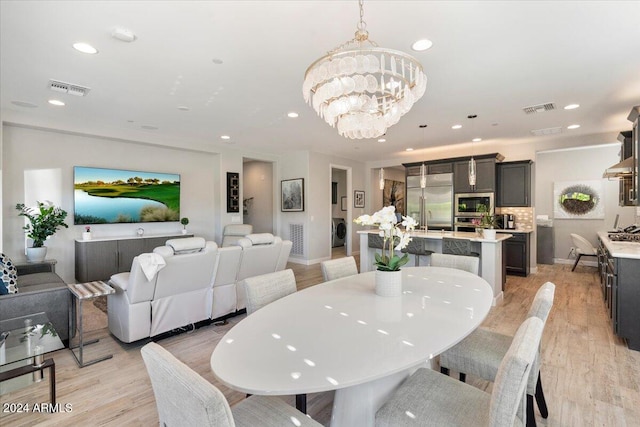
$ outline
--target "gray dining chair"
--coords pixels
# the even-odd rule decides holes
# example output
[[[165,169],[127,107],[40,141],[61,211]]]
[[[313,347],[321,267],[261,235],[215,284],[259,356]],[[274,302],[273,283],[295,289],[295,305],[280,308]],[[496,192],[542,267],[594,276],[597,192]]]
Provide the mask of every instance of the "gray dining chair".
[[[491,394],[427,368],[420,368],[412,375],[394,392],[392,396],[376,413],[375,426],[380,427],[417,426],[454,426],[458,427],[471,426],[484,426],[501,427],[522,425],[523,414],[522,410],[526,404],[524,395],[527,379],[538,349],[543,329],[543,322],[539,318],[531,317],[524,321],[517,331],[506,354],[500,364]]]
[[[431,266],[438,267],[444,267],[453,268],[466,271],[478,275],[479,269],[479,258],[470,256],[457,255],[434,253],[431,256]]]
[[[246,295],[246,307],[247,315],[251,314],[263,307],[279,299],[296,292],[297,288],[294,274],[291,269],[276,272],[248,278],[244,280],[244,288]],[[296,397],[296,408],[306,414],[306,394],[298,394]]]
[[[320,424],[277,397],[269,396],[252,396],[235,405],[231,408],[221,391],[179,360],[158,344],[152,342],[142,347],[141,352],[152,385],[161,426],[174,426],[197,427],[208,426],[223,427],[244,426],[248,427],[263,426],[279,427],[292,425],[301,426],[322,426]]]
[[[450,369],[459,372],[461,381],[465,381],[466,374],[472,374],[489,381],[494,381],[497,376],[498,368],[512,341],[512,337],[484,329],[479,328],[455,346],[440,355],[441,372],[448,374]],[[540,348],[536,356],[527,383],[526,393],[527,397],[527,426],[536,426],[533,404],[534,395],[542,417],[548,418],[548,411],[540,377]],[[545,324],[553,304],[555,289],[555,285],[548,281],[538,289],[526,318],[539,318]]]
[[[268,304],[281,298],[297,291],[297,288],[294,274],[291,269],[270,273],[244,279],[244,287],[246,294],[246,310],[248,315],[253,313]]]
[[[321,262],[321,269],[324,281],[328,281],[359,274],[354,256],[350,256]]]

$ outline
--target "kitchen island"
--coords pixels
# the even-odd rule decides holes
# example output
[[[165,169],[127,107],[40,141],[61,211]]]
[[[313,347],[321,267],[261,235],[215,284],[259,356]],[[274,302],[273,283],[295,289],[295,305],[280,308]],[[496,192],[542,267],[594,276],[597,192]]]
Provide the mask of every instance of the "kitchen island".
[[[491,285],[493,292],[493,305],[499,304],[503,298],[503,285],[505,278],[505,273],[503,261],[503,242],[513,236],[504,232],[497,234],[495,240],[484,239],[474,232],[413,231],[411,235],[412,239],[426,239],[425,248],[434,252],[442,253],[442,238],[467,239],[472,241],[472,250],[479,253],[480,261],[479,275]],[[375,253],[380,250],[369,247],[369,234],[379,234],[377,229],[358,231],[360,235],[360,263],[361,273],[374,270]],[[409,266],[415,265],[415,256],[409,253]],[[425,257],[421,257],[421,265],[425,265]]]
[[[640,351],[640,304],[640,284],[638,279],[640,275],[640,241],[612,241],[607,232],[598,232],[599,245],[598,250],[598,264],[603,298],[606,305],[614,333],[620,337],[626,339],[628,347],[633,350]],[[632,234],[629,238],[635,238]],[[620,234],[615,237],[622,237]]]

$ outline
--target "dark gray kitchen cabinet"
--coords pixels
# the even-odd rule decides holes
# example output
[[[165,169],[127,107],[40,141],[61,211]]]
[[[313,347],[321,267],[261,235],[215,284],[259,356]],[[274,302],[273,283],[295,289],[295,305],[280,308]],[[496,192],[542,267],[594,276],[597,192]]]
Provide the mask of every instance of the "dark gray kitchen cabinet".
[[[454,162],[454,193],[495,192],[496,188],[496,162],[495,158],[488,158],[480,159],[476,158],[476,184],[474,189],[469,184],[468,172],[469,164],[468,160]]]
[[[504,245],[506,269],[506,274],[521,276],[525,277],[529,275],[530,269],[529,253],[530,239],[529,233],[512,233],[513,237],[504,241]]]
[[[524,161],[499,163],[496,167],[497,181],[496,207],[526,207],[531,206],[531,168],[532,162],[528,160]]]
[[[167,240],[177,238],[192,237],[193,234],[181,235],[138,237],[115,239],[75,240],[75,278],[80,283],[101,280],[107,280],[114,274],[130,271],[134,257],[142,253],[152,252],[154,248],[165,244]]]

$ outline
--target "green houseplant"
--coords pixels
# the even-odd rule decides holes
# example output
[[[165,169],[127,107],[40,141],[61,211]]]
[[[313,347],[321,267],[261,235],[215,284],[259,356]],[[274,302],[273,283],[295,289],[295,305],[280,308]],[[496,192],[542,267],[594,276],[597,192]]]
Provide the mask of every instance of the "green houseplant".
[[[186,234],[187,232],[186,227],[189,223],[189,218],[185,217],[184,217],[182,218],[181,218],[180,222],[183,226],[182,234]]]
[[[46,248],[44,245],[45,240],[54,234],[61,227],[68,228],[68,225],[64,222],[68,213],[61,208],[55,206],[49,202],[45,203],[37,201],[37,208],[28,207],[21,203],[16,204],[16,208],[20,213],[17,215],[26,217],[30,222],[23,227],[29,239],[33,239],[33,244],[31,248],[27,248],[27,259],[30,261],[43,261],[46,255]]]

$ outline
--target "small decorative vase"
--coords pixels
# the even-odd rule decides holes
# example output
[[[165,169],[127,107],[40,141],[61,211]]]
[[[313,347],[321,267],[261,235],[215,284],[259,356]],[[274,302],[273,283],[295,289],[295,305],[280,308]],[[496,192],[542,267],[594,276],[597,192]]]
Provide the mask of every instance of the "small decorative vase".
[[[92,239],[92,235],[91,232],[83,232],[82,235],[82,239],[85,240],[90,240]]]
[[[187,232],[186,228],[183,228],[182,230],[182,234],[185,235],[187,234]]]
[[[400,270],[396,271],[385,271],[375,270],[375,291],[377,295],[385,297],[399,297],[402,293],[402,273]]]
[[[485,239],[490,240],[496,240],[496,230],[494,229],[486,229],[483,231],[483,235]]]
[[[27,261],[30,262],[40,262],[44,261],[45,257],[46,257],[47,247],[43,246],[41,247],[36,247],[38,248],[31,247],[26,249],[26,253]]]

